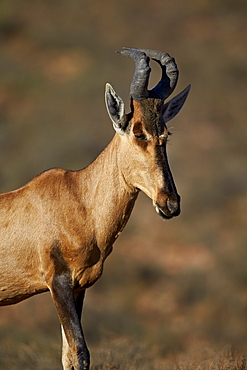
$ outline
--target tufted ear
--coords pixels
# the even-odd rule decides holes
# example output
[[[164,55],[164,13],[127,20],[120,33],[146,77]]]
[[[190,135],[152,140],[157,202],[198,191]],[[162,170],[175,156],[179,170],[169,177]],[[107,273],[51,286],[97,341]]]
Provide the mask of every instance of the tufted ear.
[[[164,105],[162,110],[163,118],[163,119],[165,123],[169,121],[175,117],[178,114],[185,102],[189,93],[191,86],[192,85],[188,85],[184,90],[174,97]]]
[[[106,84],[105,97],[106,105],[108,113],[113,123],[113,128],[114,126],[115,131],[121,135],[123,135],[125,130],[126,117],[124,109],[124,103],[120,96],[117,95],[112,86],[108,83]]]

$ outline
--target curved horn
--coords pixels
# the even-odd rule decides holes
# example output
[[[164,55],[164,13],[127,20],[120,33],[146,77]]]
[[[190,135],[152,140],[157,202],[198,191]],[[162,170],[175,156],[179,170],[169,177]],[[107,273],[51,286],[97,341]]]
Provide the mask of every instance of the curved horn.
[[[135,101],[143,100],[148,98],[149,94],[148,89],[148,85],[149,75],[151,71],[149,64],[150,59],[144,52],[139,49],[124,48],[124,50],[117,51],[117,52],[129,57],[135,61],[135,70],[133,78],[130,89],[130,94]]]
[[[146,49],[127,48],[133,52],[137,50],[144,53],[147,56],[151,58],[155,61],[161,66],[162,70],[162,76],[160,82],[150,91],[150,95],[156,98],[161,98],[159,99],[165,100],[172,93],[176,86],[178,78],[179,72],[174,58],[172,58],[169,54],[158,51]]]

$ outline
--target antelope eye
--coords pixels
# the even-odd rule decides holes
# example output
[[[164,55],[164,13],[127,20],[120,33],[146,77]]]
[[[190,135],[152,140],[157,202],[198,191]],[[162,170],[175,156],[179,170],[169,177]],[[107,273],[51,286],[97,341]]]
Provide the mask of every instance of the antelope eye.
[[[138,140],[143,141],[147,141],[147,137],[143,134],[135,134],[135,138]]]

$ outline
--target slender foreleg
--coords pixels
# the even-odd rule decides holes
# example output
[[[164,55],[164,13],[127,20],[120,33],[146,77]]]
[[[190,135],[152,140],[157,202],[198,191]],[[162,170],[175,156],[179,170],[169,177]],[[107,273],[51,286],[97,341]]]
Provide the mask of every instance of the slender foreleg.
[[[54,303],[56,307],[62,328],[63,344],[63,350],[62,361],[64,370],[88,370],[90,361],[89,354],[85,341],[80,321],[81,314],[84,295],[84,292],[75,296],[71,287],[69,279],[65,274],[53,277],[53,279],[51,291]]]

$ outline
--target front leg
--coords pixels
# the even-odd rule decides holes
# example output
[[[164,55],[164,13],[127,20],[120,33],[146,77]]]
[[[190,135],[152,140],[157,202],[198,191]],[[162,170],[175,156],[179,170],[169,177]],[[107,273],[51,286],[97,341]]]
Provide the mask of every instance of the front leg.
[[[71,369],[71,359],[72,357],[71,352],[65,333],[62,325],[61,324],[62,340],[62,344],[63,342],[62,349],[62,361],[64,369]],[[79,320],[81,320],[81,316],[83,305],[84,298],[85,294],[85,290],[83,290],[78,292],[74,292],[74,297],[76,309]],[[86,347],[86,343],[85,342],[85,348],[88,348]],[[87,350],[88,354],[88,358],[89,357],[89,353]],[[88,362],[89,364],[89,359]]]
[[[69,281],[70,280],[66,274],[62,274],[54,277],[52,283],[51,293],[60,321],[62,327],[63,345],[63,352],[62,361],[64,370],[88,370],[90,362],[89,353],[85,341],[80,321],[80,315],[82,307],[84,293],[75,297]]]

